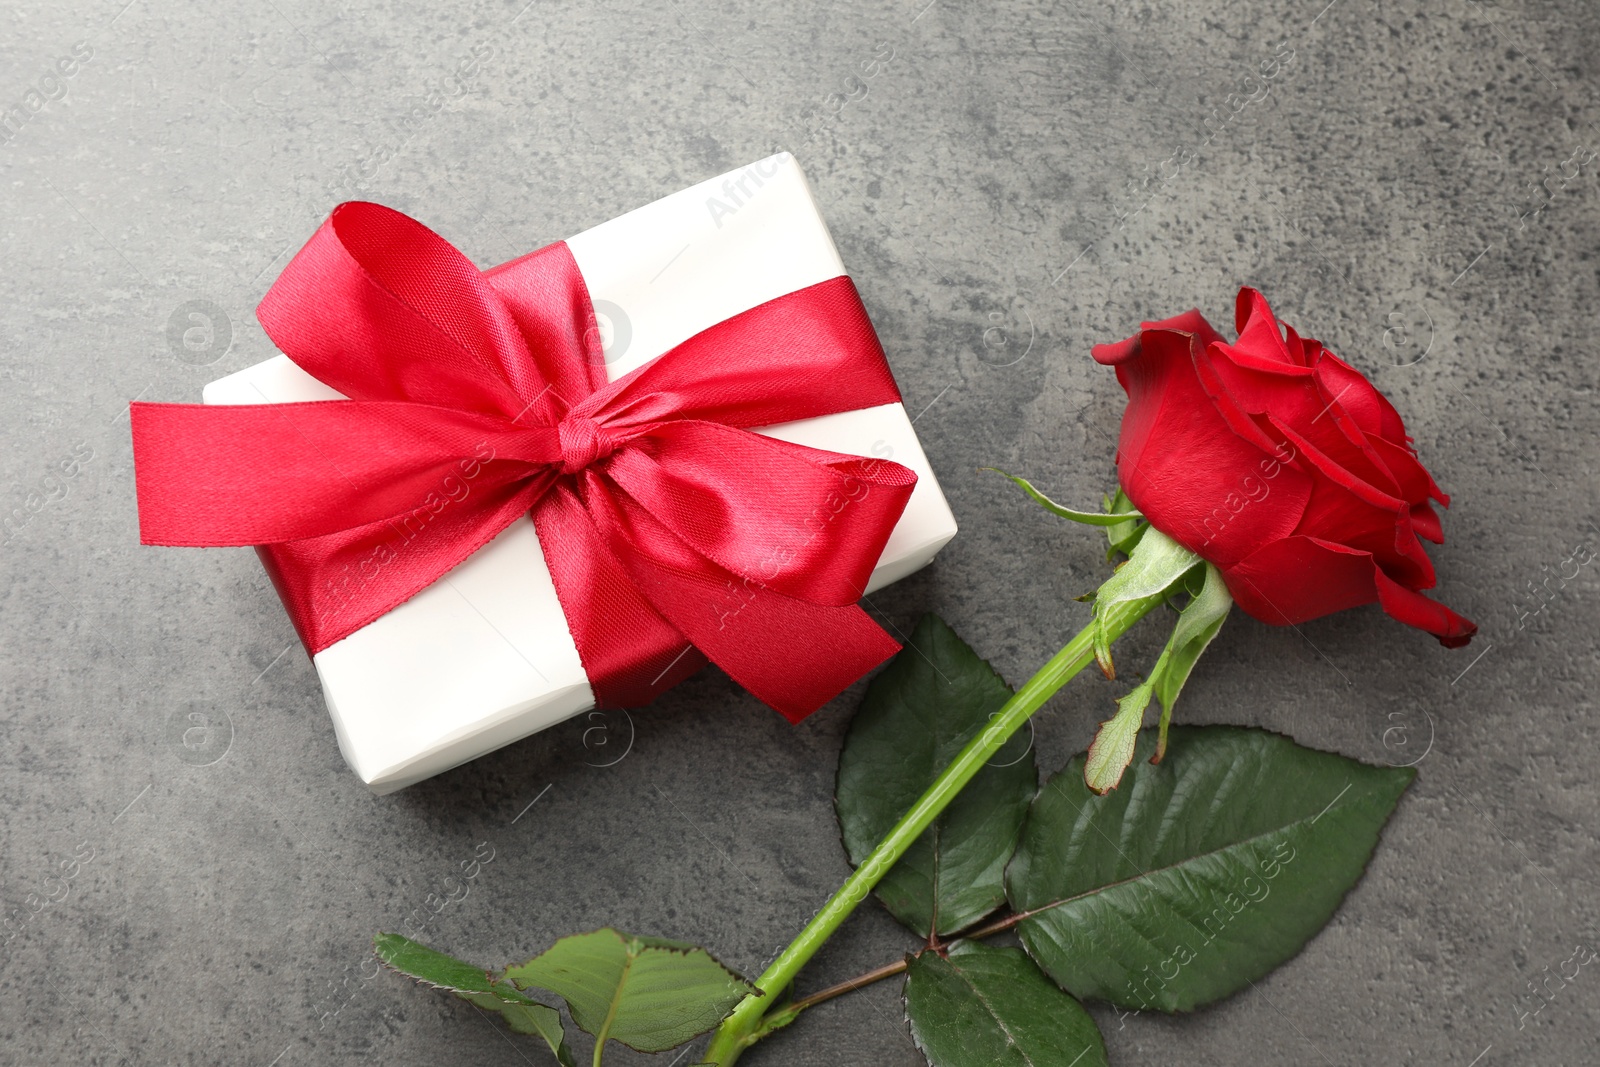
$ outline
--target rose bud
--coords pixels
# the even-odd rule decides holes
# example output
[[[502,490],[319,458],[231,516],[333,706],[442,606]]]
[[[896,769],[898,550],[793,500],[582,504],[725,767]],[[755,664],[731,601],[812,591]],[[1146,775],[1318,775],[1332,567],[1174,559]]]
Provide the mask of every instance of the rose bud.
[[[1442,544],[1442,525],[1433,505],[1450,502],[1419,461],[1396,409],[1366,378],[1315,340],[1282,329],[1260,292],[1244,287],[1236,300],[1237,342],[1227,343],[1196,310],[1142,327],[1132,338],[1092,349],[1096,361],[1113,366],[1128,396],[1116,458],[1120,481],[1129,499],[1156,528],[1218,567],[1234,600],[1250,615],[1269,624],[1295,624],[1375,600],[1393,618],[1434,634],[1447,648],[1465,646],[1477,628],[1473,623],[1419,592],[1435,585],[1435,572],[1419,538]]]

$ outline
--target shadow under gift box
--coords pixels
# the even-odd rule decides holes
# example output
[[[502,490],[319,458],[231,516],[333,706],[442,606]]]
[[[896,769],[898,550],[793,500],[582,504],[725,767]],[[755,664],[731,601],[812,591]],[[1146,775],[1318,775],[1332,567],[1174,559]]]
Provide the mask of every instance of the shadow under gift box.
[[[592,708],[595,700],[551,579],[531,517],[524,516],[438,582],[313,658],[344,757],[369,788],[380,795],[423,780]],[[846,273],[797,162],[783,153],[674,194],[567,239],[596,307],[610,380],[615,380],[725,319],[786,294]],[[954,520],[902,404],[895,403],[788,423],[755,432],[831,451],[895,461],[915,471],[919,481],[866,587],[869,593],[926,565],[957,532]],[[206,385],[206,404],[248,404],[343,399],[282,355]]]

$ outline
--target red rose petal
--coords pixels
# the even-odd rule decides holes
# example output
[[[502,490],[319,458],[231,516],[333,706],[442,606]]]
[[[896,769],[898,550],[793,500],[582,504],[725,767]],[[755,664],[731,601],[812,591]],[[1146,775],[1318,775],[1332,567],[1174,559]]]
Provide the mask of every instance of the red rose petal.
[[[1223,574],[1234,600],[1251,616],[1272,625],[1296,624],[1377,600],[1392,618],[1436,635],[1447,648],[1464,646],[1477,629],[1473,623],[1440,604],[1406,588],[1385,574],[1370,553],[1301,535],[1266,545]]]
[[[1163,330],[1175,331],[1194,335],[1203,347],[1223,339],[1196,308],[1165,320],[1142,323],[1140,332],[1120,342],[1099,344],[1091,347],[1091,354],[1095,360],[1103,365],[1115,366],[1139,356],[1143,332]]]
[[[1141,340],[1139,334],[1119,342],[1098,344],[1091,347],[1091,356],[1102,365],[1115,366],[1138,356]]]
[[[1276,462],[1268,451],[1236,434],[1204,390],[1196,371],[1195,352],[1203,350],[1201,334],[1165,329],[1144,331],[1132,357],[1117,351],[1116,374],[1129,396],[1118,445],[1118,468],[1122,486],[1136,506],[1161,530],[1210,561],[1225,566],[1262,543],[1286,536],[1295,528],[1310,492],[1310,481],[1302,471]]]
[[[1193,362],[1196,373],[1206,393],[1216,405],[1219,412],[1235,433],[1256,444],[1265,451],[1280,457],[1287,454],[1280,450],[1281,441],[1261,427],[1253,417],[1254,413],[1246,410],[1228,389],[1226,381],[1216,369],[1219,358],[1225,360],[1227,356],[1218,354],[1224,346],[1220,344],[1193,352]]]
[[[1444,539],[1441,520],[1428,501],[1411,504],[1411,519],[1413,528],[1418,536],[1437,544],[1442,544]]]
[[[1385,568],[1412,589],[1432,588],[1436,580],[1433,566],[1410,524],[1410,505],[1340,466],[1310,443],[1267,416],[1263,420],[1284,437],[1296,454],[1295,459],[1313,473],[1313,490],[1295,532],[1372,553]]]
[[[1381,437],[1368,437],[1368,443],[1387,468],[1391,471],[1399,486],[1401,496],[1414,505],[1432,498],[1447,507],[1450,499],[1437,486],[1426,469],[1408,445],[1395,444]]]
[[[1299,372],[1295,375],[1259,372],[1260,359],[1252,359],[1238,347],[1219,344],[1211,346],[1201,359],[1207,364],[1202,380],[1218,379],[1240,409],[1253,415],[1269,414],[1275,423],[1289,427],[1342,468],[1386,494],[1393,495],[1400,489],[1378,456],[1367,447],[1365,436],[1349,425],[1335,396],[1325,395],[1310,372]]]
[[[1279,436],[1293,446],[1298,460],[1303,460],[1312,470],[1344,488],[1367,504],[1394,515],[1406,506],[1407,502],[1389,490],[1399,487],[1375,484],[1374,480],[1350,469],[1319,447],[1323,440],[1314,440],[1280,418],[1274,410],[1261,418]],[[1347,449],[1343,458],[1350,458],[1351,454]],[[1327,435],[1322,433],[1321,438],[1326,441]]]
[[[1380,603],[1386,613],[1397,620],[1435,635],[1446,648],[1465,647],[1478,629],[1476,624],[1454,612],[1446,606],[1408,589],[1388,577],[1382,570],[1374,567],[1374,578]]]
[[[1377,594],[1371,575],[1377,566],[1370,553],[1326,542],[1313,537],[1297,535],[1266,544],[1234,566],[1223,570],[1225,582],[1238,605],[1254,618],[1272,625],[1296,624],[1377,600]]]
[[[1142,323],[1142,329],[1146,331],[1159,330],[1173,331],[1192,334],[1202,348],[1223,340],[1221,336],[1196,308],[1170,318],[1154,322]]]
[[[1237,366],[1262,374],[1293,380],[1298,379],[1304,380],[1311,378],[1312,370],[1289,360],[1280,361],[1272,357],[1271,353],[1264,354],[1259,343],[1246,345],[1242,340],[1238,343],[1219,342],[1217,347],[1226,353]]]
[[[1335,449],[1329,449],[1331,455],[1338,455],[1346,466],[1361,473],[1393,495],[1399,492],[1400,484],[1369,443],[1369,435],[1363,427],[1363,418],[1381,424],[1381,413],[1374,400],[1380,396],[1370,382],[1358,373],[1352,379],[1343,374],[1349,368],[1323,349],[1316,354],[1313,366],[1318,393],[1325,399],[1327,416],[1333,420],[1345,441]]]
[[[1238,337],[1237,346],[1250,353],[1252,357],[1277,362],[1285,369],[1299,370],[1304,369],[1295,366],[1277,320],[1263,295],[1253,288],[1243,287],[1236,298],[1235,326]]]
[[[1314,364],[1314,374],[1327,396],[1335,398],[1364,434],[1382,436],[1385,426],[1385,413],[1381,395],[1367,378],[1326,350],[1321,350]]]
[[[1402,418],[1387,398],[1373,386],[1370,401],[1377,408],[1379,420],[1379,435],[1392,442],[1403,445],[1409,444],[1410,439],[1406,432]],[[1342,373],[1367,381],[1365,377],[1338,356],[1324,348],[1321,357],[1331,365],[1328,372],[1330,375]]]
[[[1297,533],[1371,554],[1394,579],[1414,590],[1433,588],[1436,583],[1435,569],[1411,526],[1409,507],[1403,505],[1398,513],[1375,510],[1347,496],[1341,497],[1342,490],[1326,482],[1317,482]]]
[[[1409,445],[1393,443],[1381,437],[1369,437],[1368,442],[1385,466],[1391,471],[1399,486],[1401,495],[1412,504],[1422,503],[1431,498],[1448,508],[1450,498],[1441,491]]]
[[[1287,343],[1291,359],[1298,366],[1309,368],[1314,366],[1315,360],[1322,348],[1320,342],[1307,338],[1301,338],[1292,326],[1283,324],[1287,335]]]

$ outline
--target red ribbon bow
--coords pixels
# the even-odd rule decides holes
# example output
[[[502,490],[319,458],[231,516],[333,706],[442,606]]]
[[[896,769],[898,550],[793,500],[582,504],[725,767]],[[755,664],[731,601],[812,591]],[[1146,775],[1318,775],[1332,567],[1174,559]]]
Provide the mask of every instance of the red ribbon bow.
[[[560,242],[483,273],[441,237],[398,211],[358,202],[340,205],[286,268],[258,308],[258,320],[282,352],[349,400],[239,406],[134,403],[132,421],[142,542],[186,546],[257,545],[301,638],[314,655],[426,588],[530,510],[565,615],[598,702],[614,706],[642,705],[710,660],[792,722],[805,717],[899,648],[856,604],[915,483],[915,474],[898,464],[812,449],[752,433],[749,429],[900,400],[872,326],[848,276],[822,282],[733,316],[609,384],[589,293],[570,251]]]

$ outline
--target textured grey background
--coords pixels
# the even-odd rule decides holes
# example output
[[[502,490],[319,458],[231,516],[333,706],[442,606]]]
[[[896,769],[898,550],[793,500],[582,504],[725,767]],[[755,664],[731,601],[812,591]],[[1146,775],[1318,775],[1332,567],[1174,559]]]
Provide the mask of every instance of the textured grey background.
[[[859,688],[793,729],[711,670],[634,716],[573,722],[394,796],[374,800],[343,767],[312,671],[250,551],[139,548],[125,407],[130,399],[197,400],[202,383],[273,354],[252,313],[270,280],[338,198],[375,198],[424,219],[486,266],[783,147],[800,156],[871,311],[963,531],[932,568],[873,598],[892,627],[935,609],[1018,682],[1080,626],[1103,565],[1098,535],[1051,520],[979,465],[1024,471],[1064,499],[1091,502],[1108,483],[1121,394],[1087,346],[1193,305],[1226,325],[1236,284],[1261,285],[1283,316],[1365,369],[1397,402],[1438,481],[1456,497],[1438,561],[1441,598],[1482,623],[1480,641],[1455,654],[1367,609],[1285,631],[1234,618],[1189,685],[1183,719],[1265,724],[1318,747],[1420,767],[1364,882],[1304,953],[1252,990],[1187,1019],[1101,1017],[1115,1063],[1495,1064],[1600,1062],[1600,975],[1591,966],[1564,987],[1546,977],[1597,931],[1596,582],[1592,565],[1531,618],[1528,593],[1594,532],[1600,12],[1580,0],[1152,0],[1143,4],[955,3],[547,2],[210,5],[172,0],[7,4],[0,50],[0,106],[62,91],[0,148],[0,389],[3,600],[0,895],[9,924],[0,960],[0,1062],[117,1064],[544,1063],[467,1007],[368,968],[369,936],[416,913],[485,841],[494,858],[424,936],[469,958],[500,964],[598,924],[695,940],[753,975],[847,872],[829,808],[834,759]],[[917,1064],[891,982],[821,1008],[747,1058],[756,1065]],[[811,990],[898,956],[907,938],[871,903],[802,978]],[[1120,688],[1084,677],[1038,716],[1041,761],[1052,770],[1084,743]],[[490,53],[437,114],[403,118],[483,45]],[[193,301],[208,301],[215,333],[168,344]],[[1148,663],[1160,638],[1141,629],[1118,660]],[[93,53],[59,84],[45,77],[83,41]]]

